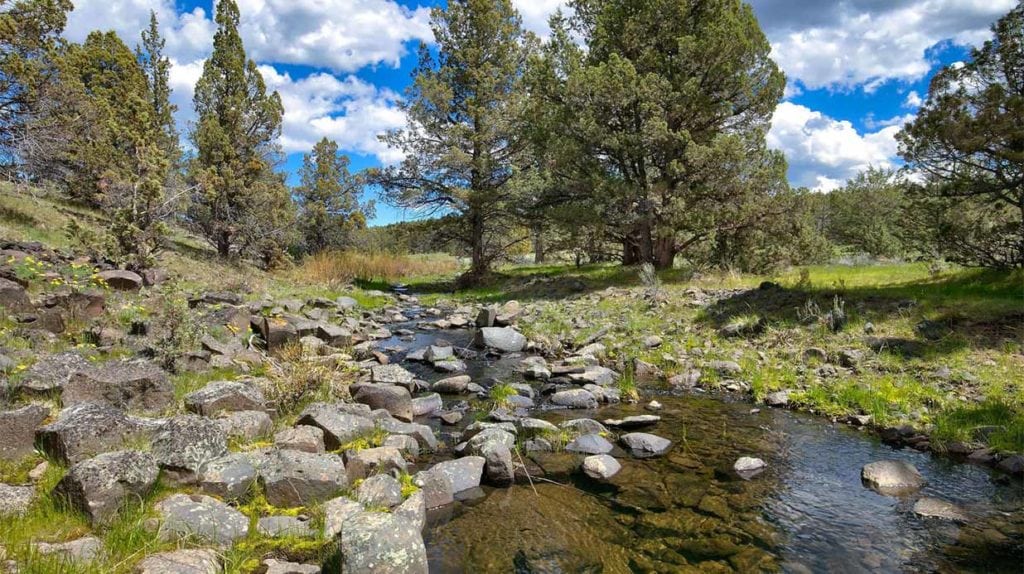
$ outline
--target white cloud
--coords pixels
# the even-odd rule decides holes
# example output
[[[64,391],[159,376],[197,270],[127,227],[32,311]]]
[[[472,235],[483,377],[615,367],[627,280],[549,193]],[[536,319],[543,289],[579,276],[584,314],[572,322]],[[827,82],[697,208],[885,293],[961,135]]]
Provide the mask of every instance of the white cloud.
[[[902,105],[904,108],[911,109],[920,107],[923,103],[923,100],[917,91],[910,91],[907,95]]]
[[[520,14],[522,18],[524,28],[533,32],[542,37],[546,37],[550,30],[548,26],[549,17],[558,9],[562,9],[563,13],[568,13],[568,1],[564,0],[513,0],[512,4]]]
[[[901,128],[906,124],[916,119],[916,114],[907,114],[895,116],[891,118],[878,120],[874,118],[873,114],[869,113],[864,122],[865,127],[873,130],[881,128],[893,126]]]
[[[801,0],[753,0],[753,4],[772,43],[774,57],[791,80],[798,80],[809,89],[828,88],[850,89],[860,85],[868,93],[890,80],[913,81],[925,76],[936,64],[927,57],[927,50],[946,40],[962,45],[976,45],[989,37],[989,25],[1016,5],[1017,0],[850,0],[842,2],[822,2],[810,4]]]
[[[804,106],[784,101],[776,109],[767,140],[770,147],[783,151],[789,162],[791,183],[796,186],[805,186],[821,191],[833,189],[868,166],[891,167],[896,165],[897,144],[894,138],[901,128],[896,125],[891,125],[870,133],[859,134],[850,122],[837,120]]]

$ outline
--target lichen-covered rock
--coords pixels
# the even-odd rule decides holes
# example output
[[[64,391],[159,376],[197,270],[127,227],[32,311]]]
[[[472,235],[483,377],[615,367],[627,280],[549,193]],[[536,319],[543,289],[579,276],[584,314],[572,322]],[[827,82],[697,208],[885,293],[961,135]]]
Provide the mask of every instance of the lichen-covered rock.
[[[137,451],[119,451],[101,454],[73,465],[55,488],[55,494],[73,508],[83,513],[95,525],[107,524],[116,517],[118,511],[127,500],[141,498],[151,490],[159,475],[159,467],[151,454]]]
[[[267,500],[272,505],[283,508],[304,506],[330,499],[349,485],[346,470],[341,458],[333,454],[316,454],[299,451],[277,451],[267,458],[261,467],[262,480]]]
[[[407,464],[402,454],[397,448],[389,446],[383,446],[346,453],[346,469],[349,480],[356,480],[365,478],[374,474],[401,472],[407,471]]]
[[[240,512],[215,498],[203,495],[174,494],[155,505],[155,510],[160,518],[159,536],[164,540],[193,539],[214,544],[227,545],[247,535],[249,530],[249,518]]]
[[[34,308],[24,287],[16,282],[5,278],[0,277],[0,308],[4,308],[10,314],[31,312]]]
[[[413,525],[422,532],[426,524],[426,506],[424,494],[422,490],[417,490],[412,493],[396,507],[392,510],[392,514],[396,517],[408,522]]]
[[[322,571],[320,566],[313,564],[303,564],[279,560],[271,558],[267,558],[262,563],[262,567],[261,574],[321,574]]]
[[[486,459],[480,456],[466,456],[455,460],[444,461],[433,466],[427,472],[435,474],[443,474],[451,484],[452,492],[454,494],[480,486]]]
[[[299,517],[289,516],[267,516],[259,519],[257,525],[257,531],[264,536],[273,537],[289,537],[312,538],[316,537],[317,533],[311,526],[308,520]]]
[[[371,368],[371,381],[374,383],[398,385],[408,385],[415,379],[415,375],[397,364],[389,364],[385,365],[376,365]]]
[[[174,402],[174,390],[166,374],[159,366],[145,362],[110,362],[73,372],[64,384],[61,399],[65,406],[87,403],[103,404],[126,410],[152,413],[164,410]]]
[[[353,398],[356,402],[368,405],[372,409],[384,409],[396,418],[405,422],[411,422],[413,418],[412,399],[408,390],[401,386],[385,384],[360,385]]]
[[[246,441],[252,441],[270,434],[273,429],[273,422],[268,414],[264,411],[236,411],[222,414],[216,421],[228,437],[242,439]]]
[[[33,453],[36,430],[44,423],[50,413],[50,408],[37,404],[31,404],[17,409],[0,411],[0,460],[18,460]]]
[[[357,573],[372,572],[376,574],[426,574],[428,570],[426,551],[421,534],[416,525],[387,513],[373,512],[363,512],[351,517],[342,527],[340,551],[341,571],[345,573]]]
[[[296,425],[308,425],[317,427],[324,431],[324,437],[325,445],[328,450],[334,450],[347,443],[373,432],[375,428],[374,421],[369,418],[369,409],[363,414],[356,414],[346,411],[341,404],[314,403],[308,406],[300,415]]]
[[[423,495],[424,503],[427,508],[435,508],[447,505],[454,501],[454,490],[451,481],[444,472],[434,472],[424,471],[416,474],[413,478],[413,483],[420,488],[419,492]]]
[[[76,352],[64,352],[51,355],[42,355],[24,372],[19,382],[18,388],[21,393],[34,396],[43,396],[60,390],[73,374],[81,370],[88,370],[92,365],[83,356]]]
[[[412,399],[412,413],[414,417],[429,415],[443,408],[443,400],[437,392],[418,397]]]
[[[260,389],[251,383],[236,381],[215,381],[198,390],[186,395],[184,401],[186,409],[194,413],[211,417],[222,411],[254,411],[263,410],[265,405],[265,399]]]
[[[293,428],[283,430],[275,434],[274,439],[274,445],[278,448],[284,450],[296,450],[313,453],[322,453],[325,451],[324,440],[324,431],[318,427],[306,425],[300,425]]]
[[[20,515],[27,511],[35,496],[36,492],[34,486],[14,486],[0,483],[0,516],[9,515]]]
[[[376,421],[381,429],[389,433],[410,436],[416,439],[421,449],[433,450],[437,448],[438,444],[437,438],[430,427],[422,424],[404,422],[391,419],[384,419]]]
[[[576,409],[593,409],[597,408],[598,402],[596,397],[588,391],[583,389],[569,389],[557,392],[551,395],[551,402],[556,405]]]
[[[341,496],[332,499],[323,504],[322,509],[324,516],[324,538],[331,539],[338,535],[341,531],[344,523],[351,517],[364,511],[363,505],[345,496]]]
[[[160,465],[166,471],[164,475],[176,482],[191,483],[197,478],[197,474],[204,465],[227,454],[227,435],[217,422],[194,414],[175,416],[168,420],[155,435],[152,444],[152,451]]]
[[[101,540],[93,536],[85,536],[77,539],[61,543],[39,543],[35,546],[35,550],[42,555],[56,555],[69,562],[86,563],[93,561],[103,552],[103,544]]]
[[[861,473],[862,481],[871,488],[882,494],[889,495],[898,495],[910,493],[920,489],[927,483],[917,469],[911,464],[904,461],[894,460],[885,460],[870,463],[864,466]]]
[[[135,574],[218,574],[221,570],[219,554],[209,549],[181,549],[171,551],[155,553],[143,559],[135,568]]]
[[[621,470],[621,464],[614,458],[606,454],[599,454],[586,457],[583,462],[582,467],[583,472],[588,476],[596,480],[606,481],[610,479]]]
[[[401,485],[395,478],[386,474],[378,474],[365,479],[356,490],[356,499],[368,509],[377,508],[383,508],[390,509],[400,504],[402,500]]]
[[[227,500],[241,499],[248,495],[258,476],[257,470],[248,456],[243,453],[230,453],[222,457],[215,459],[204,464],[199,473],[198,482],[203,492]]]
[[[119,409],[106,405],[83,403],[62,410],[59,414],[57,420],[50,424],[39,428],[36,432],[36,440],[43,452],[66,464],[72,464],[98,454],[122,449],[127,445],[137,441],[151,433],[153,429],[146,421],[130,417]]]

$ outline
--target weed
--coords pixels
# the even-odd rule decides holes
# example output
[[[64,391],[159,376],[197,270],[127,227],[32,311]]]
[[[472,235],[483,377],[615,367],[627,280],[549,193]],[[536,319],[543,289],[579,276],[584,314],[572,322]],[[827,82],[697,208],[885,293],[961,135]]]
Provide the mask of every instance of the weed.
[[[517,395],[518,393],[514,387],[507,383],[500,383],[493,386],[489,391],[489,395],[492,401],[493,408],[507,408],[512,407],[511,398]]]

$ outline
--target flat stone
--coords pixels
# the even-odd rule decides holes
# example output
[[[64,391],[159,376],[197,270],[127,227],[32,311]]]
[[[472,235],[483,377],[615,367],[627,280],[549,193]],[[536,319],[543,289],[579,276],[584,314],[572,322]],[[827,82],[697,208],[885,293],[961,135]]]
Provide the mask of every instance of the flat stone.
[[[258,475],[257,470],[248,456],[242,453],[231,453],[213,460],[205,464],[199,472],[199,485],[203,492],[227,500],[237,500],[245,497],[250,493]]]
[[[614,446],[601,435],[592,433],[582,435],[574,439],[565,446],[565,451],[591,455],[605,454],[613,450]]]
[[[441,462],[430,468],[428,472],[442,475],[447,478],[451,485],[453,495],[454,494],[480,486],[486,459],[480,456],[467,456],[458,459]]]
[[[296,425],[308,425],[317,427],[323,430],[325,445],[328,450],[334,450],[356,439],[374,432],[375,427],[374,421],[369,418],[369,409],[367,408],[364,415],[348,413],[341,404],[314,403],[308,406],[300,415]]]
[[[518,425],[525,435],[533,435],[547,433],[558,433],[558,427],[551,423],[545,420],[527,417],[518,420]]]
[[[313,538],[317,536],[317,532],[311,527],[308,520],[304,520],[293,516],[266,516],[259,519],[257,523],[257,531],[262,535],[274,538],[287,537]]]
[[[295,450],[313,453],[321,453],[325,452],[324,438],[324,431],[318,427],[306,425],[300,425],[293,428],[285,429],[275,434],[274,439],[274,445],[281,450]]]
[[[313,564],[303,564],[279,560],[271,558],[263,559],[261,574],[321,574],[322,571],[320,566]]]
[[[604,387],[613,385],[619,376],[615,371],[598,365],[592,365],[586,367],[583,373],[574,373],[568,375],[569,379],[574,382],[581,385],[588,384],[593,384]]]
[[[187,410],[194,413],[210,417],[217,415],[220,411],[254,411],[263,410],[265,406],[265,400],[261,391],[254,385],[250,383],[237,381],[214,381],[204,387],[185,396],[184,403]]]
[[[654,425],[660,421],[662,417],[655,415],[637,415],[626,417],[622,419],[607,419],[603,421],[604,425],[624,429],[630,429],[641,428]]]
[[[135,568],[135,574],[216,574],[221,572],[220,558],[217,552],[209,549],[183,549],[171,551],[155,553],[143,559]]]
[[[436,393],[432,393],[419,397],[412,398],[412,408],[413,416],[426,416],[443,409],[443,401],[440,395]]]
[[[221,545],[228,545],[248,534],[250,521],[248,517],[217,499],[203,495],[174,494],[154,505],[155,510],[161,519],[159,534],[161,539],[170,541],[185,539],[191,539]]]
[[[621,470],[621,464],[614,458],[606,454],[599,454],[586,457],[583,462],[582,467],[583,472],[588,476],[596,480],[608,480]]]
[[[103,544],[101,540],[93,536],[85,536],[77,539],[61,543],[40,543],[36,544],[35,549],[38,553],[45,556],[52,555],[56,555],[71,562],[86,563],[93,561],[103,552]]]
[[[916,501],[913,507],[913,512],[919,516],[935,518],[957,522],[966,522],[968,517],[965,511],[955,504],[942,500],[930,497],[923,497]]]
[[[19,381],[18,388],[21,393],[36,396],[46,395],[63,388],[64,385],[73,374],[81,370],[88,370],[92,365],[81,355],[75,352],[65,352],[52,355],[42,355],[24,372]]]
[[[913,465],[904,461],[894,460],[886,460],[869,463],[862,468],[861,478],[866,485],[882,494],[889,495],[898,495],[910,493],[920,489],[926,484],[925,480]]]
[[[37,404],[32,404],[17,409],[0,411],[0,460],[19,460],[34,453],[35,431],[43,424],[50,414],[50,408]]]
[[[174,390],[165,372],[155,364],[143,362],[109,362],[73,372],[64,384],[60,399],[65,407],[83,403],[103,404],[126,410],[140,411],[150,413],[162,411],[174,402]]]
[[[563,429],[580,434],[600,434],[608,432],[607,428],[596,420],[585,418],[573,419],[562,422],[559,426]]]
[[[66,464],[73,464],[100,453],[120,450],[150,433],[152,428],[143,421],[130,417],[119,409],[110,406],[82,403],[62,410],[58,415],[57,420],[50,424],[39,428],[36,432],[36,440],[43,452]]]
[[[636,456],[640,457],[662,455],[671,447],[671,441],[667,439],[646,433],[633,432],[620,436],[620,442]]]
[[[283,508],[305,506],[330,499],[349,485],[346,470],[341,458],[332,454],[315,454],[298,451],[277,451],[270,456],[261,467],[263,484],[267,500],[272,505]]]
[[[408,385],[416,378],[414,374],[397,364],[388,364],[386,365],[376,365],[371,368],[371,381],[374,383],[379,383],[397,385]]]
[[[65,501],[69,506],[81,512],[95,525],[109,524],[127,500],[137,500],[145,496],[155,484],[159,474],[159,468],[154,457],[148,453],[133,451],[120,451],[101,454],[73,465],[55,488],[54,494]]]

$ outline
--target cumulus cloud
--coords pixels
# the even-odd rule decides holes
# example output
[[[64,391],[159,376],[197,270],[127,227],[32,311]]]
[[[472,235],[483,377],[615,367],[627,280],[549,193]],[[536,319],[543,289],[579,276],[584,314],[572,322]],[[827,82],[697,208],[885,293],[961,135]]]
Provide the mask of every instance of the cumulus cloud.
[[[907,95],[902,105],[904,108],[911,109],[920,107],[923,103],[923,100],[917,91],[910,91]]]
[[[849,89],[861,85],[868,93],[889,80],[916,80],[927,74],[936,65],[927,55],[927,50],[946,40],[961,45],[976,45],[988,38],[991,24],[1017,4],[1017,0],[853,0],[809,3],[802,0],[752,0],[752,4],[772,44],[774,57],[789,77],[809,89],[830,88]]]
[[[898,125],[890,125],[869,133],[860,134],[849,121],[836,120],[810,108],[789,102],[783,102],[777,107],[767,139],[769,146],[784,152],[789,162],[791,183],[796,186],[804,186],[820,191],[830,191],[869,166],[892,167],[896,164],[897,145],[894,137],[902,127]]]
[[[524,28],[533,32],[542,37],[546,37],[550,31],[548,21],[550,17],[556,10],[560,9],[567,14],[568,10],[568,0],[513,0],[512,4],[520,14],[522,18]]]

